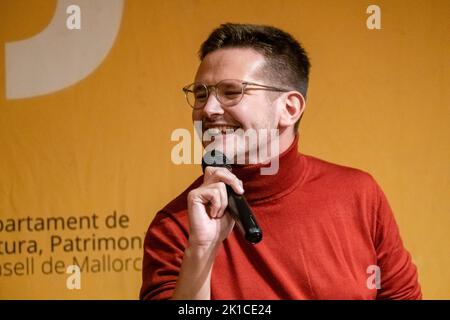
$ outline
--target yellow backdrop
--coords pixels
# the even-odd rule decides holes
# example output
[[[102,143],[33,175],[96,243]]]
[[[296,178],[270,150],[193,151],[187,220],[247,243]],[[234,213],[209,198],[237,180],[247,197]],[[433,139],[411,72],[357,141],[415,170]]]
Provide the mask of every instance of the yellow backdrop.
[[[312,62],[309,98],[301,127],[300,151],[337,163],[360,168],[373,174],[386,193],[394,210],[405,243],[418,267],[424,298],[450,299],[450,167],[449,26],[450,2],[446,0],[400,1],[260,1],[133,0],[124,2],[120,26],[112,48],[95,70],[81,81],[56,92],[28,98],[6,99],[5,50],[0,50],[0,216],[3,226],[0,236],[0,298],[101,299],[136,299],[141,284],[139,243],[156,211],[182,191],[201,172],[197,165],[174,166],[169,158],[174,144],[170,139],[173,129],[185,127],[192,131],[189,111],[180,88],[191,81],[198,64],[196,53],[200,44],[213,28],[224,22],[258,23],[275,25],[293,34],[306,47]],[[0,1],[0,40],[3,45],[39,34],[49,24],[57,5],[57,0]],[[67,229],[28,230],[24,219],[21,232],[6,223],[29,217],[47,219],[52,216],[65,219]],[[90,258],[90,270],[81,273],[81,289],[67,289],[65,268],[74,258]],[[116,249],[71,248],[68,242],[77,238],[114,237]],[[381,9],[381,30],[368,30],[366,7],[376,3]],[[121,226],[107,228],[104,221],[114,213],[124,215]],[[93,264],[108,258],[116,261],[116,270],[95,269]],[[96,217],[96,225],[75,226],[80,216]],[[82,28],[96,28],[83,23],[83,6],[80,5]],[[26,266],[33,258],[34,270]],[[65,265],[55,269],[57,259]]]

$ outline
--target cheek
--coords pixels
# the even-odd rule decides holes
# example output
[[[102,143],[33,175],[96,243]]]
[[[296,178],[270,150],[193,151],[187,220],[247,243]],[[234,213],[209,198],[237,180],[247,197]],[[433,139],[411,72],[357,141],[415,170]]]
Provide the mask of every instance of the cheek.
[[[277,114],[276,103],[268,97],[262,94],[258,98],[257,104],[254,108],[252,114],[253,122],[255,125],[255,127],[261,128],[265,128],[269,129],[272,128],[277,127]]]
[[[244,129],[257,128],[260,121],[261,116],[260,112],[263,106],[260,103],[262,102],[257,99],[253,99],[253,97],[247,97],[247,100],[243,103],[239,104],[232,108],[229,108],[226,113],[227,113],[228,117],[232,118],[234,121],[239,123]]]
[[[266,122],[268,128],[278,128],[279,118],[280,118],[279,109],[276,103],[277,102],[268,102],[267,107],[264,111],[265,122]]]
[[[267,129],[276,128],[277,126],[277,116],[275,110],[269,106],[260,106],[257,111],[252,112],[249,116],[249,121],[250,127],[257,129],[261,128],[263,129]]]
[[[254,115],[249,109],[244,106],[243,107],[239,107],[234,109],[228,110],[228,112],[226,112],[225,118],[231,118],[232,122],[240,124],[243,128],[250,128],[254,117]]]

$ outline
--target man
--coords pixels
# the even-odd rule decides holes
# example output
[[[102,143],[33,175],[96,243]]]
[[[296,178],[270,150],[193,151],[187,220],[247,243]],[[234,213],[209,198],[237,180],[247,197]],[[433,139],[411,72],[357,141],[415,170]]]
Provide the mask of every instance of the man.
[[[189,104],[193,107],[192,120],[201,122],[203,131],[215,130],[214,139],[203,141],[204,146],[225,151],[227,142],[232,139],[241,143],[232,159],[243,155],[247,164],[234,164],[231,171],[224,168],[210,167],[183,193],[157,213],[149,228],[144,245],[143,280],[140,299],[421,299],[416,269],[402,243],[394,217],[383,192],[370,175],[359,170],[332,164],[297,152],[299,122],[304,111],[310,64],[305,51],[292,36],[274,27],[254,25],[224,24],[214,31],[202,45],[200,51],[201,62],[193,84],[184,88]],[[255,245],[249,244],[234,225],[234,220],[227,211],[227,193],[225,185],[229,185],[236,193],[246,197],[263,232],[263,240]],[[277,152],[258,159],[259,164],[248,164],[252,151],[259,151],[276,141],[268,138],[264,143],[245,143],[245,137],[236,131],[277,130]],[[275,174],[262,175],[261,170],[275,157],[279,160],[278,169]]]

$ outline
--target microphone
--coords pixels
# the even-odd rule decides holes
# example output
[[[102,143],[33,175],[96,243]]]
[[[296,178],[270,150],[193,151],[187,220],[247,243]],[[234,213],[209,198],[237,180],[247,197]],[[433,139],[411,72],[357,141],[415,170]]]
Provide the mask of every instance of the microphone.
[[[244,195],[237,195],[230,186],[226,184],[226,188],[228,197],[228,210],[235,221],[240,231],[248,242],[255,244],[262,240],[262,232]],[[206,166],[219,167],[224,167],[231,171],[231,166],[227,157],[219,151],[213,149],[205,154],[202,160],[202,169],[204,174]]]

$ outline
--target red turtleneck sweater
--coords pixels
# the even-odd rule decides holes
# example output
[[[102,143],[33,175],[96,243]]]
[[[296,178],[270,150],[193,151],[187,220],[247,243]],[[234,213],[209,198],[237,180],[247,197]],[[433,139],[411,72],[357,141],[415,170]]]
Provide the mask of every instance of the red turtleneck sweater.
[[[417,278],[417,272],[409,254],[403,246],[393,214],[381,189],[370,175],[359,170],[329,163],[316,158],[298,153],[296,139],[291,147],[280,156],[279,169],[277,175],[260,175],[261,165],[233,166],[233,173],[243,181],[246,197],[263,231],[263,240],[254,246],[246,242],[236,228],[224,242],[217,255],[212,272],[211,299],[421,299],[421,293]],[[144,245],[143,282],[140,295],[141,299],[166,299],[171,296],[176,283],[188,237],[187,192],[203,183],[200,176],[188,189],[157,213],[148,230]],[[381,289],[375,287],[374,266],[378,266],[380,270]]]

